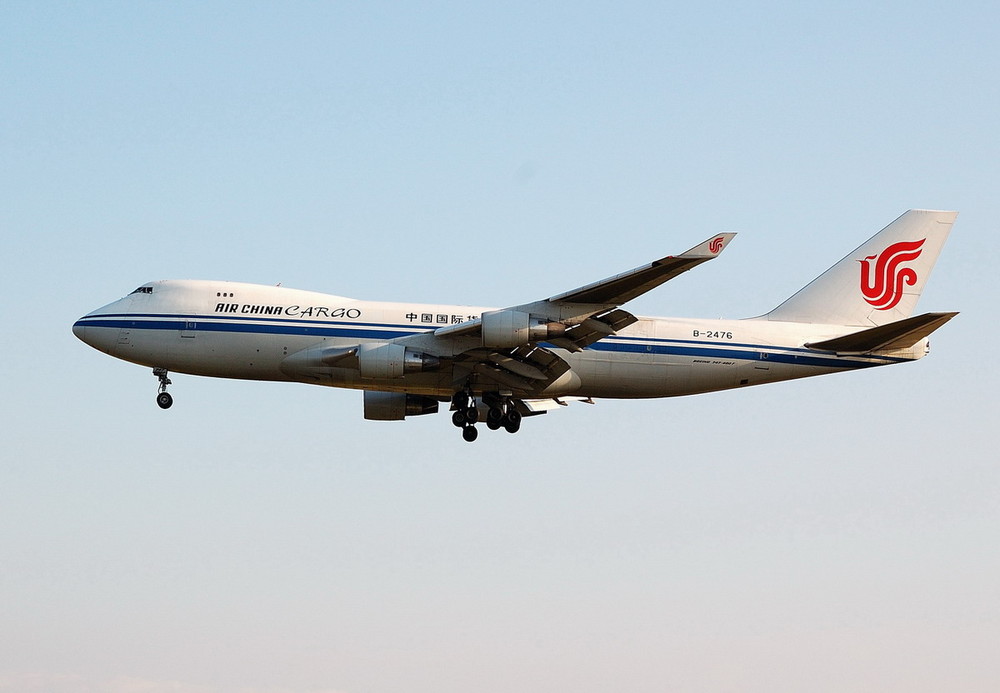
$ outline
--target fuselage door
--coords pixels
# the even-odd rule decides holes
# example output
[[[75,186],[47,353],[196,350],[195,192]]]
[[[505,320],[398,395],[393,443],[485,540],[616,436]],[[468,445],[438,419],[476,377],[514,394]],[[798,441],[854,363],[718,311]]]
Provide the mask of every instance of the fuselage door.
[[[131,323],[126,320],[123,321],[118,333],[115,349],[119,350],[131,345],[130,339]],[[132,311],[133,296],[129,295],[119,301],[120,314],[123,318],[127,318]]]
[[[753,385],[764,383],[770,381],[770,363],[768,360],[768,352],[758,352],[756,360],[747,360],[742,362],[738,369],[740,386]]]

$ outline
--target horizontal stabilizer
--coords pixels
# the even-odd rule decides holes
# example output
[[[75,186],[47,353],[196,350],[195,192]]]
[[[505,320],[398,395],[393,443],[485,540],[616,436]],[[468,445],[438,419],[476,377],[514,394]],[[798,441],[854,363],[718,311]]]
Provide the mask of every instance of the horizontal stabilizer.
[[[840,353],[863,353],[908,348],[927,336],[958,314],[956,311],[945,313],[927,313],[831,339],[804,344],[807,348]]]

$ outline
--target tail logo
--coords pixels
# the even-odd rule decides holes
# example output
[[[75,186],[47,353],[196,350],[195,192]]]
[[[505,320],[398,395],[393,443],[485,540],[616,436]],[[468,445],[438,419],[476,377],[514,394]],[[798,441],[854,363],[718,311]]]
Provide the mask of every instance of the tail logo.
[[[873,306],[878,310],[889,310],[896,306],[903,297],[904,284],[912,286],[918,279],[916,271],[910,267],[900,267],[905,263],[914,261],[920,256],[925,239],[918,241],[904,241],[890,245],[877,255],[870,256],[860,261],[861,267],[860,288],[866,302]]]
[[[709,251],[713,254],[717,254],[722,250],[724,240],[723,237],[717,237],[710,242],[709,247]]]

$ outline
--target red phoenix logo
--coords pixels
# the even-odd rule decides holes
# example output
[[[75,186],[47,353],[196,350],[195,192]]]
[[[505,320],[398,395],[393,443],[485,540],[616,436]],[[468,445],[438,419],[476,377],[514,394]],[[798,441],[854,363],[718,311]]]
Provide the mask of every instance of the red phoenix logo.
[[[861,274],[860,287],[866,301],[878,310],[888,310],[896,306],[903,296],[903,284],[914,285],[918,279],[916,271],[908,267],[899,267],[903,263],[913,261],[920,256],[925,239],[917,241],[905,241],[896,243],[889,246],[876,256],[871,256],[859,261],[861,265]]]
[[[724,239],[721,237],[717,237],[710,242],[709,247],[709,251],[713,254],[719,253],[722,248]]]

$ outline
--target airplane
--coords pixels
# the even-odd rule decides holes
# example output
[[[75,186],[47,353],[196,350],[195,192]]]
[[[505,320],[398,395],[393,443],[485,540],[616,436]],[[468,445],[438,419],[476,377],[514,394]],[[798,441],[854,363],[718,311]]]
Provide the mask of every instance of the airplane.
[[[701,393],[917,360],[929,352],[928,336],[958,313],[934,312],[913,316],[914,307],[958,213],[949,211],[909,210],[773,310],[757,317],[733,320],[637,317],[620,306],[720,254],[736,234],[720,233],[686,251],[545,299],[504,308],[374,302],[282,287],[224,281],[166,280],[143,284],[130,294],[80,318],[71,329],[86,344],[117,358],[152,368],[159,382],[156,403],[165,410],[172,405],[170,372],[248,380],[297,382],[363,390],[364,419],[385,421],[438,412],[440,403],[450,403],[451,419],[467,442],[477,440],[480,419],[492,430],[519,431],[523,418],[543,414],[574,402],[593,403],[594,398],[658,398]]]

